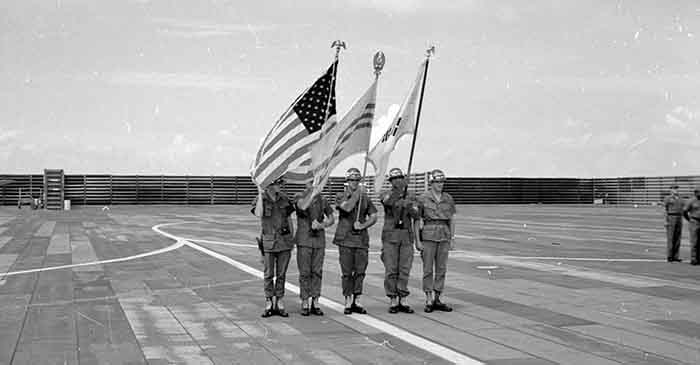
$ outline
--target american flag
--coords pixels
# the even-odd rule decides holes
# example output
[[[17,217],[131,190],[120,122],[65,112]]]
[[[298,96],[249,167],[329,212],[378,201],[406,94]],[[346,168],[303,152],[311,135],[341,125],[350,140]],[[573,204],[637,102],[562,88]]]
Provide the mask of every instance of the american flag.
[[[265,187],[278,178],[284,175],[287,181],[301,183],[311,181],[313,177],[311,167],[311,148],[319,137],[321,128],[327,120],[334,120],[336,113],[335,88],[335,78],[337,70],[337,59],[320,78],[296,100],[274,125],[262,142],[258,151],[251,170],[252,180],[260,187]]]

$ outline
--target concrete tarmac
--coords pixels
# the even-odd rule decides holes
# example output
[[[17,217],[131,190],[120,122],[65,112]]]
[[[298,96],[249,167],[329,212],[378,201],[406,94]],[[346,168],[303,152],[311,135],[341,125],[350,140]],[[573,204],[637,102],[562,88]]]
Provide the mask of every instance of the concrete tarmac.
[[[411,273],[409,303],[417,311],[413,314],[390,314],[383,288],[383,266],[379,258],[381,220],[371,229],[370,258],[363,301],[369,315],[343,315],[337,248],[329,237],[324,268],[322,307],[327,315],[304,317],[299,314],[298,275],[294,253],[289,268],[285,301],[290,317],[260,318],[264,302],[259,255],[254,239],[260,228],[246,206],[147,206],[77,207],[70,211],[52,212],[0,207],[0,364],[459,364],[700,364],[700,267],[689,265],[688,232],[684,226],[680,263],[667,263],[662,211],[657,207],[621,207],[538,205],[459,205],[456,246],[450,254],[444,299],[455,311],[423,313],[422,262],[416,255]]]

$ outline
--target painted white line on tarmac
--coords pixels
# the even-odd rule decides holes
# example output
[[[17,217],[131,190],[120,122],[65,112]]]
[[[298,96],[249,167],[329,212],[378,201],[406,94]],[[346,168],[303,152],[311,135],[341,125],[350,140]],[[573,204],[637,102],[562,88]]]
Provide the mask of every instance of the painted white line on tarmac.
[[[0,278],[16,275],[65,269],[95,265],[115,263],[133,260],[165,253],[182,247],[185,243],[182,239],[176,239],[176,243],[160,249],[126,257],[104,260],[81,263],[40,268],[19,271],[0,273]],[[153,227],[152,229],[159,233],[163,234],[170,238],[176,237],[163,232],[158,229],[160,227],[180,223],[168,223],[166,224],[161,224]]]
[[[369,315],[358,315],[351,318],[398,338],[412,345],[422,349],[448,361],[458,364],[484,364],[475,359],[419,336]],[[256,277],[262,279],[264,276],[263,272],[222,254],[203,247],[183,238],[172,235],[155,228],[154,230],[178,241],[183,241],[185,245],[224,262]],[[319,300],[321,304],[340,313],[344,311],[344,306],[328,299],[321,297]],[[298,286],[291,284],[287,282],[285,288],[295,294],[299,294],[300,290]],[[213,243],[217,241],[211,241],[208,243]]]
[[[494,256],[504,259],[534,260],[547,260],[570,261],[580,261],[603,262],[666,262],[666,260],[658,259],[630,258],[628,259],[622,258],[602,258],[580,257],[554,257],[544,256],[540,257],[536,256],[506,256]],[[469,252],[467,251],[454,251],[457,252]]]

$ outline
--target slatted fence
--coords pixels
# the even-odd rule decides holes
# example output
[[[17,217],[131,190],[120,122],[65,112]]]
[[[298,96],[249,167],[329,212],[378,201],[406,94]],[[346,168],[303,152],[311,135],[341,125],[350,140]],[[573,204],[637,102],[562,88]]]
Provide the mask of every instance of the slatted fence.
[[[592,188],[593,184],[591,179],[537,178],[469,178],[455,177],[448,178],[445,184],[445,190],[450,193],[458,204],[533,204],[537,203],[550,204],[577,204],[593,202]]]
[[[589,204],[598,199],[606,204],[652,204],[660,202],[668,193],[669,185],[679,184],[682,196],[689,197],[696,186],[700,186],[700,176],[673,176],[669,177],[629,177],[594,179],[556,178],[501,178],[449,177],[444,189],[451,194],[459,204]],[[187,205],[222,204],[249,204],[258,192],[249,176],[182,176],[160,175],[94,175],[64,175],[64,199],[71,200],[72,206],[89,205],[135,204],[164,204]],[[41,197],[44,186],[44,175],[0,175],[0,181],[6,181],[0,188],[0,205],[17,205],[20,188],[25,196]],[[343,191],[344,177],[331,177],[323,193],[332,203],[336,194]],[[426,173],[412,175],[410,182],[410,190],[419,193],[427,188]],[[302,185],[287,184],[285,189],[291,195],[304,190]],[[367,178],[366,183],[371,197],[376,203],[377,195],[373,189],[373,178]],[[390,184],[385,182],[385,190]]]

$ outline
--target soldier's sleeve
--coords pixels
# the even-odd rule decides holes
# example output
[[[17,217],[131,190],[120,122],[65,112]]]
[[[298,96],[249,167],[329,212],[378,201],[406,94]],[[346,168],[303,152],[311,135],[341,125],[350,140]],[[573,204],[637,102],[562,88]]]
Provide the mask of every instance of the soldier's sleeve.
[[[335,200],[335,205],[336,209],[340,211],[341,210],[340,205],[345,201],[345,197],[343,193],[336,193]]]
[[[289,217],[295,210],[295,204],[294,200],[287,198],[288,204],[287,204],[285,212],[287,217]]]
[[[418,197],[417,201],[419,212],[419,217],[422,218],[424,217],[425,207],[425,194],[423,194]]]
[[[449,203],[451,211],[451,215],[453,215],[457,213],[456,205],[453,198],[452,197],[449,193],[443,193],[446,194],[447,200]]]
[[[413,194],[415,193],[409,191],[407,194],[406,199],[406,207],[411,209],[408,211],[409,216],[413,219],[418,219],[420,216],[420,211],[416,194]]]
[[[330,216],[333,215],[333,210],[328,201],[323,197],[321,197],[322,201],[322,209],[323,211],[326,216]]]
[[[257,195],[253,198],[251,206],[252,204],[251,211],[250,209],[251,214],[255,215],[255,211],[257,203],[258,197]]]
[[[364,195],[366,196],[362,199],[366,199],[367,203],[367,214],[369,215],[376,214],[377,212],[377,210],[371,199],[368,196]]]
[[[690,221],[689,211],[691,206],[692,200],[693,199],[689,199],[684,202],[683,211],[683,215],[686,220]]]

